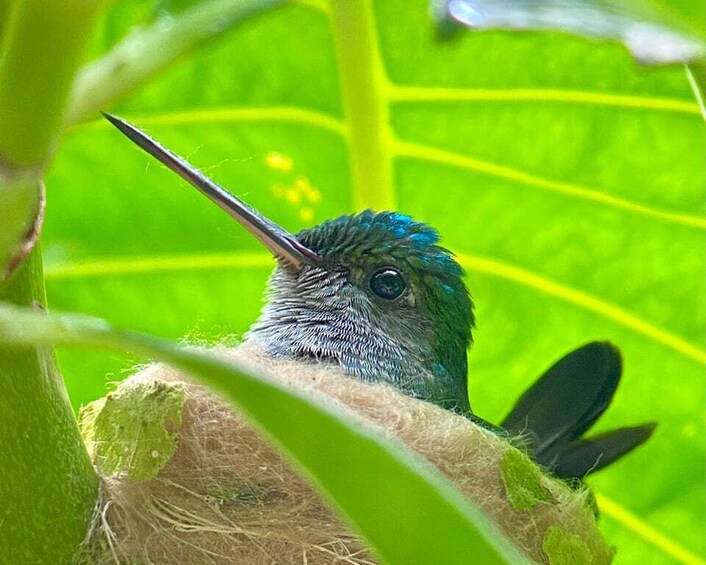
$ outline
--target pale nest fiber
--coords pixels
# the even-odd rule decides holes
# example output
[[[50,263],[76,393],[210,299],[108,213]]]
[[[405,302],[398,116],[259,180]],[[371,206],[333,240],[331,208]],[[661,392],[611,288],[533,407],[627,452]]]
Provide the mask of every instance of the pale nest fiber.
[[[102,479],[102,500],[82,559],[91,563],[218,564],[375,564],[375,559],[294,469],[227,404],[163,364],[150,365],[120,384],[115,392],[83,409],[81,427]],[[526,555],[541,563],[610,563],[613,551],[603,542],[584,491],[577,492],[541,473],[518,451],[503,439],[463,418],[429,403],[410,398],[388,386],[358,382],[326,367],[273,359],[252,348],[216,349],[213,353],[271,373],[290,386],[354,412],[388,436],[397,438],[428,459],[456,483],[460,490],[487,513]],[[159,437],[145,451],[140,430],[156,430]],[[135,429],[120,410],[108,411],[119,404],[122,397]],[[157,463],[143,465],[144,452]],[[161,403],[156,410],[148,404],[157,398]]]

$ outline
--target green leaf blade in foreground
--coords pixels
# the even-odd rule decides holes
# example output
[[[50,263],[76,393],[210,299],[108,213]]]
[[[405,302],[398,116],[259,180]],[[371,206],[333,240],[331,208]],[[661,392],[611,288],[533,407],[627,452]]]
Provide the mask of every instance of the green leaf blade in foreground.
[[[315,402],[277,383],[274,378],[245,373],[238,367],[197,352],[178,347],[167,341],[113,329],[103,321],[81,316],[41,314],[7,304],[0,304],[0,342],[6,345],[29,346],[55,344],[86,345],[130,350],[137,354],[155,356],[193,375],[237,406],[297,462],[323,489],[368,541],[384,562],[392,564],[427,563],[463,564],[472,561],[478,565],[517,564],[526,561],[494,527],[440,475],[402,446],[385,439],[343,413]]]

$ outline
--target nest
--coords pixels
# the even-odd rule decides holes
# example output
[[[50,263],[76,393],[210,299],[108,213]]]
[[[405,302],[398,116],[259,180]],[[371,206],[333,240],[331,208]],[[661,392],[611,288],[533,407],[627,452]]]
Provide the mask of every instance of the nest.
[[[146,367],[119,385],[115,392],[83,409],[80,425],[102,479],[102,496],[81,560],[94,563],[215,564],[374,564],[376,558],[282,455],[255,431],[244,418],[214,395],[163,364]],[[351,411],[389,436],[399,439],[437,466],[531,558],[542,563],[609,563],[613,554],[601,537],[585,491],[575,490],[545,475],[509,442],[463,418],[429,403],[410,398],[385,385],[360,383],[326,367],[272,359],[255,349],[242,346],[234,350],[217,350],[213,353],[270,372],[289,385]]]

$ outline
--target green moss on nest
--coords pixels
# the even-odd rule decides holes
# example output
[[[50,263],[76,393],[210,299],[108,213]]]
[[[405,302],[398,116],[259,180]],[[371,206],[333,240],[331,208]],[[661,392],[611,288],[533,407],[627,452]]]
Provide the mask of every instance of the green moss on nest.
[[[592,554],[587,544],[580,537],[565,530],[558,526],[549,526],[543,539],[542,548],[549,560],[550,565],[587,565],[593,563]]]
[[[103,475],[125,474],[130,480],[143,481],[154,478],[172,457],[178,445],[178,434],[182,421],[182,411],[186,396],[186,388],[182,383],[158,382],[137,383],[127,386],[123,385],[116,391],[82,409],[80,415],[80,429],[94,461]]]
[[[539,503],[552,503],[556,502],[552,494],[542,483],[543,476],[539,468],[525,455],[515,448],[509,448],[502,457],[502,477],[509,501],[516,510],[527,510]]]

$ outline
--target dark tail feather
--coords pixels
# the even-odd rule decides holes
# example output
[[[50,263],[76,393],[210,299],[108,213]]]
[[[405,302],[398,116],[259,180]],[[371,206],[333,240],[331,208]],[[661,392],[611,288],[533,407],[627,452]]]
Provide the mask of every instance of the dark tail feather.
[[[588,474],[604,468],[642,444],[650,438],[656,426],[654,422],[635,427],[628,427],[610,431],[590,438],[576,441],[569,445],[559,453],[552,471],[558,478],[581,478]]]
[[[646,441],[654,431],[655,423],[635,427],[618,429],[587,439],[580,438],[607,409],[617,388],[622,372],[622,363],[619,349],[607,342],[591,342],[569,353],[551,367],[522,395],[501,425],[509,434],[521,436],[534,460],[562,479],[581,478],[610,464]]]
[[[621,353],[611,344],[606,342],[592,342],[581,347],[563,357],[543,374],[520,398],[501,426],[511,432],[525,436],[536,460],[546,466],[550,466],[563,448],[581,436],[607,408],[616,390],[622,371]]]

